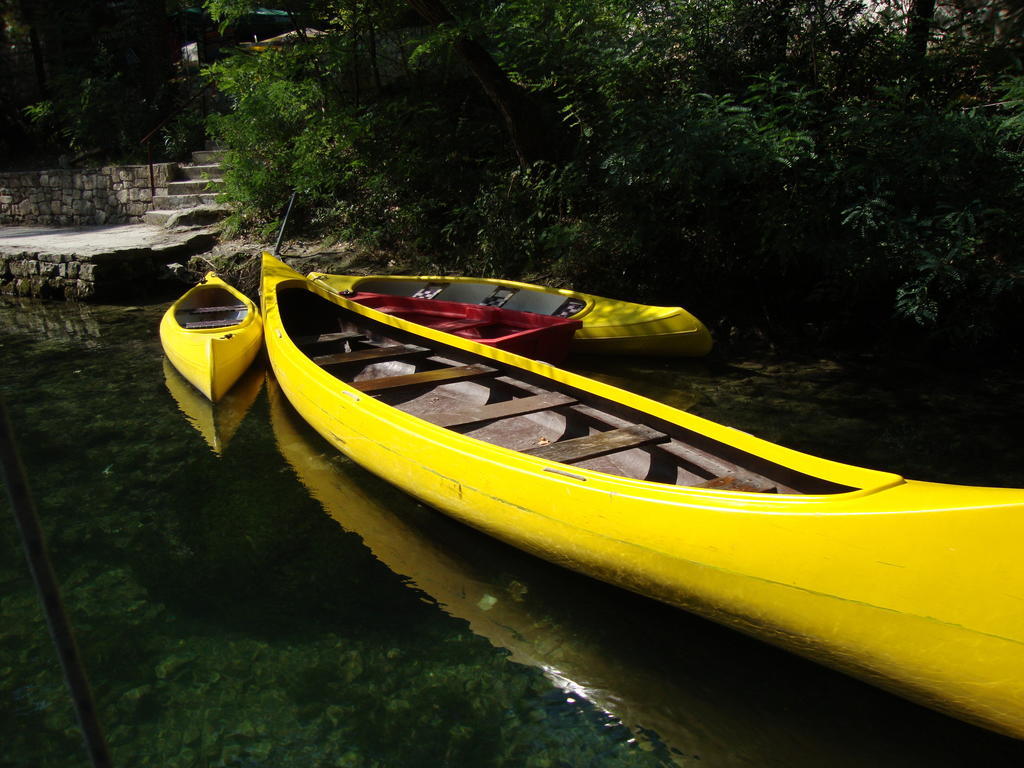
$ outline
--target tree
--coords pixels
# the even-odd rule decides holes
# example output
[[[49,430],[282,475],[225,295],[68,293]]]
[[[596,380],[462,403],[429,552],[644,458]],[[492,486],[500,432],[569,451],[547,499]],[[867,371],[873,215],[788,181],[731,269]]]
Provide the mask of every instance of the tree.
[[[46,76],[42,48],[38,31],[38,23],[36,17],[37,5],[29,0],[18,0],[17,3],[10,3],[12,7],[7,10],[8,14],[13,12],[20,16],[20,20],[27,28],[27,34],[33,62],[33,67],[36,80],[36,92],[44,97],[47,92]]]
[[[540,160],[556,160],[563,154],[566,141],[564,130],[525,88],[513,82],[478,41],[465,36],[459,36],[452,42],[455,49],[501,114],[522,168]],[[456,19],[440,0],[408,0],[408,4],[433,26],[457,25]]]
[[[139,152],[138,141],[158,118],[168,90],[171,62],[164,0],[138,0],[132,3],[101,0],[20,0],[21,17],[28,28],[40,100],[27,107],[42,140],[49,141],[56,152],[110,159],[126,159]]]
[[[926,55],[931,29],[935,14],[936,0],[912,0],[908,16],[907,36],[912,56],[916,59],[921,59]]]

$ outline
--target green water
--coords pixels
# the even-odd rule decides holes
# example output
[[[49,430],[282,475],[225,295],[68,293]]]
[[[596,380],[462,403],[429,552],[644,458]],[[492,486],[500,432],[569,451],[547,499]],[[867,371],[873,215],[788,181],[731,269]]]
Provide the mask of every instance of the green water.
[[[959,723],[693,617],[543,563],[453,523],[352,465],[298,421],[272,388],[263,387],[221,457],[210,450],[167,389],[156,329],[163,305],[128,309],[0,300],[0,391],[8,405],[117,766],[707,766],[996,766],[1024,764],[1024,745]],[[928,479],[1024,486],[1024,463],[1018,446],[1024,402],[1017,378],[997,371],[958,371],[856,361],[715,360],[666,364],[579,359],[572,366],[765,437],[824,456]],[[0,532],[0,767],[85,766],[87,761],[5,498]]]

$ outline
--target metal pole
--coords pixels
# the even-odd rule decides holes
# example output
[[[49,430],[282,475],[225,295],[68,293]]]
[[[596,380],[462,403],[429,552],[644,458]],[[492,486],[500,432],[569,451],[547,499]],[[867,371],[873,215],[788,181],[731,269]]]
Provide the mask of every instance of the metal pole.
[[[297,193],[293,191],[290,197],[289,201],[278,235],[273,255],[278,257],[281,244],[286,225]]]
[[[155,198],[155,182],[153,161],[152,142],[150,139],[147,143],[147,156],[149,171],[149,175],[151,190],[151,203],[154,196]]]
[[[109,768],[113,765],[83,665],[61,597],[59,586],[49,559],[41,526],[29,489],[23,465],[19,457],[5,404],[0,399],[0,460],[2,475],[19,530],[31,573],[41,601],[52,640],[55,644],[93,768]]]

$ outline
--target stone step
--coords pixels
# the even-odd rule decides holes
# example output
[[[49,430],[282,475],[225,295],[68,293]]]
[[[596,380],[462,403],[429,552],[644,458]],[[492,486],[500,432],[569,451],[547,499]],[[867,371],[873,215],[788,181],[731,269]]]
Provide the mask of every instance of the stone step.
[[[228,215],[231,210],[229,206],[221,205],[205,205],[200,207],[171,210],[152,210],[144,213],[144,222],[149,225],[170,228],[182,226],[206,226],[212,224]]]
[[[171,217],[180,212],[171,210],[149,210],[143,216],[143,223],[153,226],[163,226],[167,224]]]
[[[203,194],[178,194],[158,195],[154,196],[152,202],[153,210],[176,210],[204,205],[213,205],[217,203],[217,193],[205,193]]]
[[[215,164],[189,165],[178,165],[178,174],[185,179],[192,180],[196,180],[209,179],[213,181],[217,181],[222,180],[222,166],[219,163]]]
[[[167,195],[181,195],[211,193],[216,193],[223,184],[223,180],[212,179],[207,180],[197,180],[175,181],[169,182],[166,189]]]
[[[193,163],[197,165],[217,163],[223,160],[226,153],[225,150],[201,150],[193,151],[192,156]]]

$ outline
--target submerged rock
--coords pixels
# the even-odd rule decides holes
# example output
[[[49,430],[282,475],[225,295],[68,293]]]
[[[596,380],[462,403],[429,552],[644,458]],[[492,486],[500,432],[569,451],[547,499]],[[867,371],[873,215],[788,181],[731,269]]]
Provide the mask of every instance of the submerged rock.
[[[158,664],[155,669],[156,676],[160,679],[166,679],[173,676],[183,668],[195,660],[196,654],[189,652],[175,654],[165,659]]]

